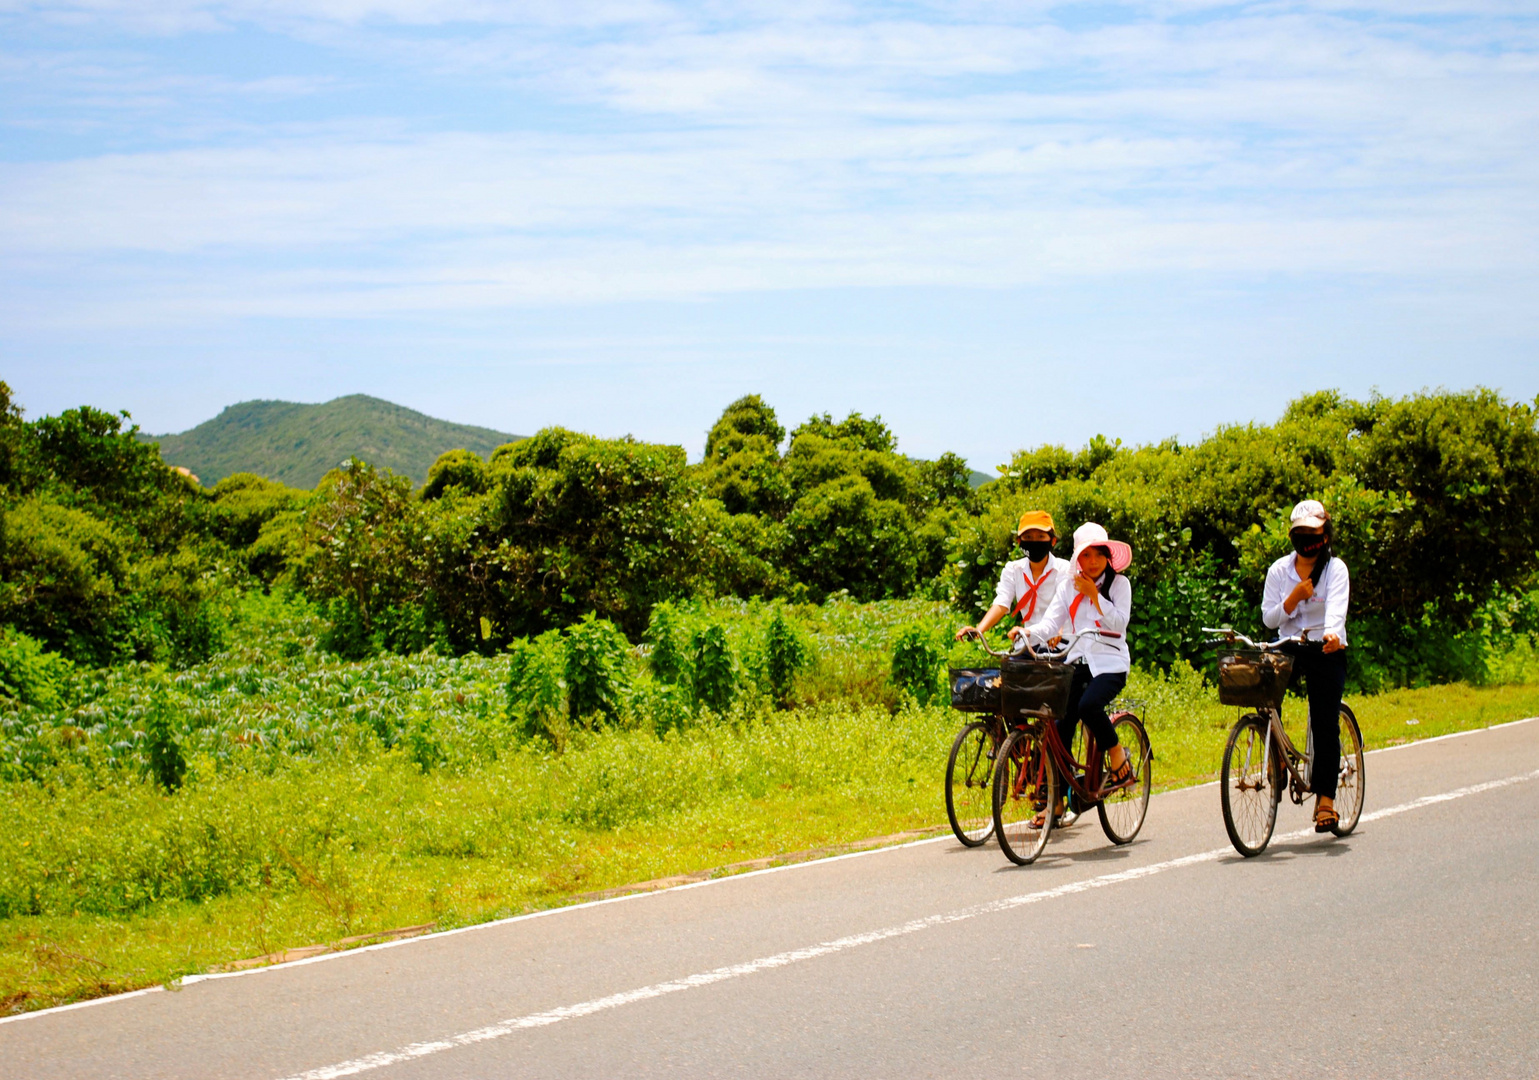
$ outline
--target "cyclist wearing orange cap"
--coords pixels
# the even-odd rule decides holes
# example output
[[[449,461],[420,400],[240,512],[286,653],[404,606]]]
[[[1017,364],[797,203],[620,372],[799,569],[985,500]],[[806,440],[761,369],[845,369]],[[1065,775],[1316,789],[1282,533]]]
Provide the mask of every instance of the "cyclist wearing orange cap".
[[[1050,553],[1057,536],[1052,516],[1045,511],[1036,510],[1023,513],[1014,540],[1025,552],[1025,558],[1007,562],[1001,574],[993,603],[976,627],[963,626],[955,636],[959,641],[972,632],[985,633],[1007,616],[1020,616],[1022,628],[1047,611],[1059,589],[1069,585],[1073,576],[1067,561]],[[1018,626],[1010,631],[1012,638],[1021,631]]]

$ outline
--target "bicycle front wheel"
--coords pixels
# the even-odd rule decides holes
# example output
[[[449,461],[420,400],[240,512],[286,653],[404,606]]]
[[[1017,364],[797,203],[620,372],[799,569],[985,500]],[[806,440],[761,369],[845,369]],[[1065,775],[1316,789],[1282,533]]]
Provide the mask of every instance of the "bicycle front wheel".
[[[1125,713],[1113,719],[1113,729],[1134,770],[1135,783],[1113,793],[1099,803],[1097,807],[1103,831],[1114,844],[1124,845],[1132,842],[1144,823],[1152,785],[1152,753],[1148,738],[1142,724],[1134,714]]]
[[[1272,741],[1268,754],[1269,722],[1261,716],[1253,714],[1242,718],[1231,731],[1225,747],[1220,779],[1221,800],[1225,826],[1233,845],[1243,856],[1250,857],[1260,854],[1268,844],[1274,828],[1277,808],[1281,795],[1277,782],[1277,762],[1266,760],[1282,753],[1282,748]]]
[[[998,741],[994,733],[994,725],[976,720],[962,729],[955,738],[946,767],[945,800],[949,822],[955,836],[965,847],[976,847],[985,843],[994,831],[991,800],[992,777]]]
[[[1332,830],[1336,836],[1345,836],[1352,832],[1359,820],[1364,803],[1365,782],[1364,755],[1361,733],[1355,717],[1345,705],[1340,708],[1339,725],[1341,755],[1334,807],[1340,819]]]
[[[1057,776],[1041,735],[1030,729],[1021,729],[1009,735],[999,749],[993,777],[992,804],[995,835],[1004,854],[1014,863],[1024,865],[1034,862],[1045,847],[1054,825],[1052,810],[1057,796]],[[1031,824],[1040,812],[1042,819],[1040,828],[1033,828]]]

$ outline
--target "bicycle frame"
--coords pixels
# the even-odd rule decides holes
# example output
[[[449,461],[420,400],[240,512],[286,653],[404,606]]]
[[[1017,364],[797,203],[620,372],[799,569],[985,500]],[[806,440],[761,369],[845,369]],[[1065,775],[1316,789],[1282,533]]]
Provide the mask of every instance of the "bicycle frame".
[[[1085,727],[1087,762],[1077,761],[1063,742],[1057,730],[1057,717],[1047,710],[1032,713],[1037,719],[1010,725],[1015,730],[1031,730],[1042,738],[1054,766],[1069,788],[1085,802],[1083,810],[1088,810],[1102,801],[1105,795],[1102,782],[1101,754],[1093,734]],[[1018,799],[1024,790],[1027,771],[1023,769],[1017,779],[1017,788],[1011,794]],[[1032,783],[1040,785],[1045,778],[1042,774],[1042,763],[1039,762]],[[1122,715],[1134,715],[1130,709],[1115,711],[1110,718],[1113,723]],[[1134,762],[1134,775],[1141,775],[1145,761]]]
[[[1266,719],[1268,728],[1262,765],[1264,770],[1270,767],[1274,739],[1280,749],[1283,763],[1289,775],[1289,797],[1297,805],[1301,805],[1306,797],[1313,793],[1311,782],[1306,780],[1297,766],[1306,760],[1306,755],[1299,752],[1287,734],[1282,722],[1280,707],[1260,707],[1255,710],[1256,715]],[[1202,627],[1204,633],[1224,634],[1224,640],[1263,650],[1275,649],[1284,644],[1308,642],[1308,632],[1304,631],[1296,637],[1275,642],[1257,643],[1245,635],[1228,628]]]
[[[1067,786],[1085,802],[1084,811],[1103,801],[1101,755],[1090,730],[1085,728],[1087,763],[1075,760],[1057,732],[1056,715],[1045,709],[1026,713],[1037,719],[1024,722],[1015,721],[1007,722],[997,713],[992,718],[1000,729],[989,732],[997,747],[1009,730],[1036,727],[1042,735],[1054,764]],[[1027,656],[1040,660],[1061,659],[1079,638],[1089,636],[1120,638],[1121,634],[1095,629],[1076,632],[1056,649],[1038,652],[1027,642],[1014,652],[1000,653],[989,647],[983,635],[975,631],[970,635],[987,654],[999,659]],[[1012,794],[1018,798],[1024,789],[1026,770],[1022,770],[1017,782],[1019,786]],[[1136,715],[1130,708],[1113,711],[1110,718],[1113,723],[1123,714]],[[1135,775],[1141,775],[1145,762],[1140,759],[1134,770]],[[1042,778],[1039,774],[1032,782],[1040,785]],[[1036,771],[1040,774],[1042,766],[1039,762]]]
[[[1274,742],[1280,752],[1282,764],[1287,770],[1289,778],[1289,796],[1295,805],[1302,805],[1304,799],[1313,792],[1310,782],[1306,781],[1298,766],[1306,760],[1305,754],[1300,753],[1289,737],[1282,722],[1280,711],[1272,708],[1257,709],[1255,714],[1267,720],[1267,729],[1261,775],[1266,776],[1271,765]]]

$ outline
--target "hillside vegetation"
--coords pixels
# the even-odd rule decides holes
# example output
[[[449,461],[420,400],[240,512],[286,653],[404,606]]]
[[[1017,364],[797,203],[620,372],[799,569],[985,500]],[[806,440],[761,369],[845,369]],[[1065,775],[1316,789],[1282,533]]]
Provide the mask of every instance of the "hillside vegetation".
[[[367,395],[348,395],[319,405],[276,401],[248,401],[226,407],[218,416],[184,433],[146,437],[158,444],[167,463],[189,469],[208,487],[235,473],[253,473],[287,485],[310,489],[341,462],[350,458],[363,459],[422,483],[432,463],[447,450],[465,449],[486,457],[498,446],[518,440],[519,436],[470,425],[450,423]]]
[[[171,470],[119,415],[85,407],[27,422],[0,382],[0,814],[0,1008],[25,1009],[147,984],[268,953],[414,925],[453,926],[640,880],[941,823],[940,776],[957,717],[946,708],[945,667],[980,658],[950,635],[988,601],[1021,509],[1048,508],[1064,533],[1092,518],[1134,546],[1131,695],[1144,700],[1162,785],[1210,777],[1233,711],[1218,708],[1198,627],[1226,622],[1255,630],[1260,575],[1287,548],[1286,511],[1298,497],[1321,497],[1339,521],[1337,549],[1352,567],[1351,691],[1371,746],[1514,718],[1538,709],[1539,432],[1534,408],[1482,390],[1354,401],[1328,392],[1299,398],[1275,424],[1224,427],[1196,444],[1051,446],[1019,451],[999,480],[974,490],[962,459],[908,460],[880,418],[813,416],[788,432],[757,396],[731,403],[709,434],[704,461],[691,465],[680,448],[550,429],[484,456],[461,448],[439,456],[420,487],[393,470],[351,457],[306,490],[243,472],[204,488]]]

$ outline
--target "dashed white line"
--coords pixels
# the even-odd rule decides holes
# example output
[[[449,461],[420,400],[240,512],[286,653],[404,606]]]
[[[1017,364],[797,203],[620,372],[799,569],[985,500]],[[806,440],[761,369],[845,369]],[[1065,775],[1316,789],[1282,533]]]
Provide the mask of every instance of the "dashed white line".
[[[285,1080],[335,1080],[580,1017],[805,961],[946,925],[1212,861],[1235,853],[1227,846],[1144,866],[1133,868],[910,921],[660,983],[538,1013],[529,1014],[439,1040],[416,1043],[300,1073]],[[1373,821],[1539,778],[1539,769],[1531,772],[1424,797],[1362,815],[1361,821]],[[1276,836],[1275,841],[1314,835],[1312,828]]]

